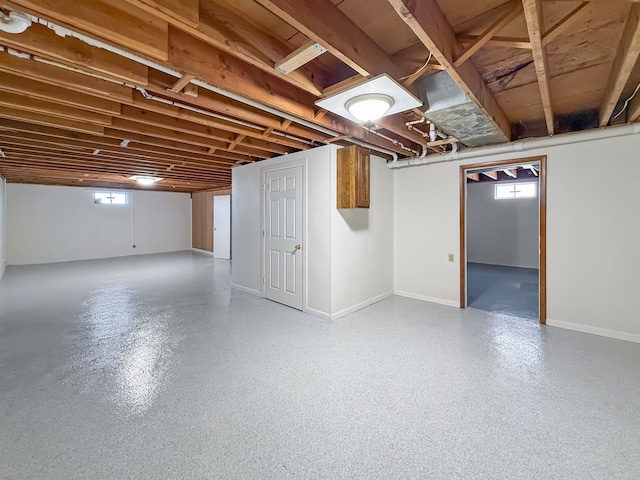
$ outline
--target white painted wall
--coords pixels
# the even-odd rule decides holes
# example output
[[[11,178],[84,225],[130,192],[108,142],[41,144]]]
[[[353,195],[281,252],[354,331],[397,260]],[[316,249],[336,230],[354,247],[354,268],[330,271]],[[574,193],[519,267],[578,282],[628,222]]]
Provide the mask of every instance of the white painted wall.
[[[186,250],[190,249],[191,202],[189,194],[146,191],[127,191],[130,202],[126,205],[103,205],[93,203],[93,194],[97,189],[69,187],[15,184],[7,184],[7,243],[8,263],[13,265],[47,263]]]
[[[392,294],[394,289],[393,280],[393,246],[394,242],[393,223],[393,212],[394,189],[393,172],[386,168],[384,159],[371,155],[370,166],[370,182],[371,200],[369,209],[336,209],[336,162],[332,163],[331,192],[331,271],[332,315],[337,317]]]
[[[331,172],[331,159],[335,157],[335,146],[325,146],[234,168],[232,172],[232,250],[234,254],[232,265],[232,279],[234,287],[259,295],[261,291],[261,224],[262,168],[293,162],[304,161],[307,175],[306,190],[306,206],[307,230],[303,246],[306,262],[306,308],[321,314],[329,315],[331,310],[330,246],[331,214],[329,207],[330,203],[331,188],[329,183]]]
[[[640,135],[596,140],[532,150],[521,156],[548,155],[547,280],[548,306],[548,323],[595,332],[620,332],[640,338],[640,320],[634,300],[640,288],[637,268],[640,263],[640,216],[636,213],[638,203],[636,181],[640,174],[640,163],[637,158],[640,147]],[[395,174],[395,287],[397,291],[420,298],[434,299],[452,305],[459,305],[459,201],[458,186],[460,161],[398,170]],[[518,159],[519,155],[510,153],[465,160],[470,163]],[[456,253],[456,262],[448,263],[447,253]]]
[[[467,256],[469,262],[527,268],[538,268],[538,244],[539,237],[538,198],[503,199],[495,200],[495,185],[508,182],[479,182],[467,184]]]
[[[6,189],[6,180],[0,175],[0,281],[5,273],[7,261],[6,263],[7,256],[6,253],[6,203],[5,199]]]
[[[336,146],[327,146],[234,168],[232,176],[232,238],[234,257],[232,268],[233,283],[236,288],[256,294],[261,292],[260,264],[261,234],[261,168],[294,161],[306,160],[306,200],[307,232],[303,250],[306,256],[306,308],[309,312],[328,318],[336,318],[393,293],[393,173],[386,168],[382,159],[371,157],[371,208],[367,210],[337,211],[336,203]]]

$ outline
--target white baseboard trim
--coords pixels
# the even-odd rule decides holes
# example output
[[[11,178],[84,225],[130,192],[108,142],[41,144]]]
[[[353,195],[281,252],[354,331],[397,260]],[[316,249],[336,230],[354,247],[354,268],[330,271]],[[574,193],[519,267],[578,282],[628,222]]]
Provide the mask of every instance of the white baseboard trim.
[[[438,304],[452,307],[459,308],[460,306],[459,301],[454,301],[421,295],[409,292],[400,291],[396,290],[393,294],[404,297]]]
[[[345,316],[356,311],[371,305],[389,297],[395,293],[392,291],[390,291],[364,301],[342,310],[335,313],[331,314],[330,318],[332,322],[333,321]]]
[[[262,295],[261,291],[253,289],[236,284],[232,284],[232,288],[240,291],[246,293],[250,294],[255,296],[262,297]]]
[[[191,250],[196,252],[211,256],[213,256],[213,252],[196,248],[191,248]]]
[[[607,329],[557,320],[547,319],[546,325],[549,326],[571,330],[579,332],[601,336],[621,340],[637,343],[640,343],[640,334],[633,334],[620,331]]]
[[[315,317],[317,317],[321,319],[330,321],[331,320],[331,316],[329,313],[307,307],[305,311],[305,313],[307,313]]]

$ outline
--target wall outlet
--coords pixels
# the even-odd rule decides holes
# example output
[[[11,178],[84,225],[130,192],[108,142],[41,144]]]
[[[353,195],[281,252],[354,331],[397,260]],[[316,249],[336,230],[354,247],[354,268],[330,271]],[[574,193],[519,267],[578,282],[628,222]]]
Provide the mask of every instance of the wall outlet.
[[[454,254],[448,254],[448,261],[450,262],[454,262]]]

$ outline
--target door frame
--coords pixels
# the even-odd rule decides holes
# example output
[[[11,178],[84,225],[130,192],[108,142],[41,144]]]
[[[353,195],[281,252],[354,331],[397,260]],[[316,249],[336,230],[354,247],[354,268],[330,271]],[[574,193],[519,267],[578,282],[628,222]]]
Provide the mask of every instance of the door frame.
[[[466,230],[466,198],[467,172],[471,170],[522,164],[539,163],[539,192],[538,196],[539,208],[539,316],[541,324],[546,324],[547,316],[547,214],[547,156],[536,156],[495,162],[461,165],[459,182],[460,192],[460,299],[460,308],[467,308],[467,252],[466,243],[467,239]]]
[[[307,159],[288,162],[262,167],[260,170],[260,202],[261,206],[260,235],[261,244],[260,253],[260,290],[262,298],[266,298],[266,285],[263,281],[266,275],[266,239],[265,235],[266,229],[266,212],[267,204],[266,175],[268,173],[280,170],[285,170],[294,167],[302,167],[302,180],[301,184],[302,192],[302,237],[301,241],[302,247],[302,275],[301,279],[302,283],[301,293],[302,297],[302,311],[307,312],[307,255],[306,240],[308,231],[307,218],[307,194],[308,190],[307,179]]]

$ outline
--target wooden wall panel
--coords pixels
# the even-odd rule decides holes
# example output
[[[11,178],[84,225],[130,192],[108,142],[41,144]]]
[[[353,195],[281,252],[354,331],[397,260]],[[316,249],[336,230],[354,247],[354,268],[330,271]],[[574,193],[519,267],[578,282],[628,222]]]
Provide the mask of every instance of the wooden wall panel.
[[[213,201],[210,192],[194,192],[192,195],[192,247],[195,248],[213,252]]]
[[[231,195],[231,189],[221,189],[192,193],[192,248],[213,252],[213,204],[215,196],[224,195]]]

